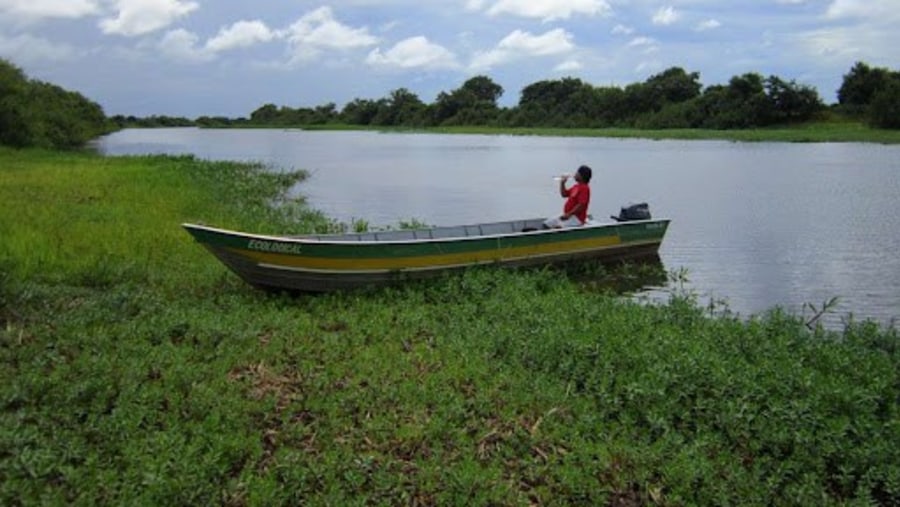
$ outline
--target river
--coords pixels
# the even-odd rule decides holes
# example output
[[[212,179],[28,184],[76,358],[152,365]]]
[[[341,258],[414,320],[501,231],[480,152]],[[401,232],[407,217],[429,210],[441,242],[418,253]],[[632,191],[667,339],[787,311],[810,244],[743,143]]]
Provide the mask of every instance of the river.
[[[97,140],[96,149],[106,155],[157,154],[193,154],[201,158],[263,162],[275,170],[305,169],[312,176],[293,190],[307,199],[310,205],[341,221],[365,220],[372,226],[393,226],[413,219],[436,226],[553,215],[563,206],[552,177],[586,164],[593,168],[591,213],[598,219],[607,219],[625,203],[647,201],[654,216],[673,220],[659,254],[666,269],[686,271],[686,288],[697,293],[701,302],[720,301],[745,318],[778,305],[794,313],[812,315],[805,302],[818,306],[835,296],[839,302],[823,321],[834,328],[851,315],[857,320],[871,319],[888,326],[900,317],[900,213],[897,208],[900,191],[900,147],[859,143],[739,143],[724,141],[662,141],[627,139],[320,131],[169,128],[165,129],[126,129]]]

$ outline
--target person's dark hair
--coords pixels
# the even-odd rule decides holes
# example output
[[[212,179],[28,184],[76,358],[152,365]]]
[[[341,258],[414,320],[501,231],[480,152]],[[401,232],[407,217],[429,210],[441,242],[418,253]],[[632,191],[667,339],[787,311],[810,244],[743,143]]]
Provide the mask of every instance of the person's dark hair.
[[[591,168],[585,165],[581,165],[577,171],[581,178],[585,183],[589,182],[592,176],[592,172]]]

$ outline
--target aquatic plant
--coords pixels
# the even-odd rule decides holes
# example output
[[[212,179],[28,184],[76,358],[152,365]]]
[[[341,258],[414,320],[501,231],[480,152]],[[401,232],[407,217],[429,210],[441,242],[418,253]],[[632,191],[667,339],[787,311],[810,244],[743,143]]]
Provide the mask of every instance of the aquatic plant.
[[[676,289],[687,273],[673,273],[669,299],[639,302],[588,286],[558,269],[509,271],[480,268],[426,282],[321,296],[270,294],[247,287],[179,229],[181,221],[206,221],[228,227],[307,231],[330,227],[328,219],[297,204],[291,211],[265,209],[294,180],[268,176],[263,168],[178,157],[100,158],[89,155],[0,150],[0,255],[0,504],[613,504],[617,505],[854,504],[896,505],[900,500],[900,341],[896,329],[852,321],[840,333],[806,325],[807,320],[778,309],[745,319],[699,306],[696,295]]]

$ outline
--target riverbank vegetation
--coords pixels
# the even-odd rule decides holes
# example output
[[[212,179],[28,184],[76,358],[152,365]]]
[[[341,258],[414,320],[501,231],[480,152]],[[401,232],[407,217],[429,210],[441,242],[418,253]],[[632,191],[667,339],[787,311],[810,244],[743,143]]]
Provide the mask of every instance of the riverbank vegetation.
[[[591,288],[551,270],[511,271],[481,269],[425,283],[322,296],[267,294],[244,285],[178,227],[181,222],[194,221],[263,232],[323,230],[335,224],[284,195],[303,174],[274,175],[257,166],[202,161],[187,157],[99,158],[90,154],[0,149],[0,458],[0,504],[217,504],[230,505],[318,504],[679,505],[697,504],[896,505],[900,500],[900,341],[896,329],[851,320],[842,332],[829,332],[777,310],[740,320],[723,308],[710,308],[673,286],[668,302],[644,303]]]
[[[656,129],[610,128],[597,129],[581,128],[550,128],[471,126],[432,127],[425,129],[402,127],[359,127],[343,125],[309,125],[302,128],[306,130],[371,130],[383,132],[420,132],[456,134],[507,135],[570,137],[588,137],[645,139],[664,140],[668,139],[691,140],[723,140],[741,142],[862,142],[889,144],[900,144],[900,130],[876,129],[857,121],[849,121],[827,114],[824,120],[802,124],[762,128],[721,130],[711,129]]]
[[[814,88],[775,76],[764,77],[753,72],[733,77],[726,85],[702,86],[699,74],[675,66],[638,83],[623,86],[595,86],[574,78],[539,81],[523,88],[517,105],[502,108],[498,103],[505,90],[488,76],[475,76],[453,91],[439,93],[434,103],[427,103],[403,87],[380,99],[354,99],[340,109],[333,103],[312,107],[295,107],[264,104],[246,118],[204,117],[193,119],[154,116],[145,118],[115,116],[114,121],[122,127],[182,126],[219,127],[289,127],[337,130],[342,129],[413,130],[439,132],[685,139],[725,139],[738,141],[855,142],[899,143],[900,139],[900,73],[857,62],[843,78],[836,105],[826,106]]]
[[[475,76],[451,92],[441,92],[430,105],[403,87],[378,100],[354,99],[340,110],[332,103],[310,108],[264,104],[245,118],[202,116],[195,119],[157,115],[142,118],[120,115],[107,118],[100,106],[79,94],[49,83],[29,79],[17,66],[0,58],[0,145],[20,147],[75,148],[98,136],[117,129],[133,127],[215,127],[269,128],[411,130],[436,132],[676,139],[724,139],[738,141],[850,142],[900,143],[900,73],[858,62],[844,77],[836,105],[825,106],[814,88],[774,76],[765,77],[753,72],[733,77],[727,85],[702,86],[699,74],[675,66],[642,82],[621,87],[592,85],[575,78],[541,81],[525,86],[515,107],[502,107],[497,104],[505,90],[487,76]]]
[[[355,99],[338,111],[334,103],[308,108],[295,108],[266,104],[254,111],[246,123],[253,125],[300,125],[337,124],[390,127],[468,127],[594,129],[626,128],[641,130],[697,129],[708,130],[739,130],[803,124],[836,116],[865,123],[874,128],[896,129],[900,96],[900,73],[858,62],[844,77],[838,96],[838,105],[827,108],[814,88],[775,76],[766,77],[752,72],[732,77],[726,85],[702,86],[699,73],[672,67],[641,82],[624,86],[594,86],[574,77],[540,81],[523,87],[517,105],[508,108],[500,107],[497,102],[505,90],[486,75],[469,78],[459,89],[439,93],[434,103],[426,104],[415,94],[404,88],[392,91],[389,96],[378,100]]]
[[[115,126],[108,121],[101,107],[77,92],[66,90],[56,85],[28,78],[19,68],[0,57],[0,145],[19,147],[72,148],[79,147],[95,137],[114,130]]]

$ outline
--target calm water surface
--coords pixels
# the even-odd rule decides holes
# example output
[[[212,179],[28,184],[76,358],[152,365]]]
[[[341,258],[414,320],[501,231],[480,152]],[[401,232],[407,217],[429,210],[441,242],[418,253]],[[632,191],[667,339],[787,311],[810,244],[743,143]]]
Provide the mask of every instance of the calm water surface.
[[[265,162],[275,170],[306,169],[312,177],[294,189],[316,208],[341,221],[366,220],[373,226],[398,224],[402,220],[416,219],[435,226],[552,215],[563,205],[551,176],[587,164],[594,168],[591,213],[603,220],[627,202],[648,201],[654,216],[673,219],[659,254],[667,270],[686,269],[690,288],[701,294],[701,301],[724,300],[731,309],[747,317],[777,305],[801,314],[805,302],[818,305],[834,296],[840,297],[836,312],[828,316],[829,325],[838,326],[848,315],[887,324],[900,317],[900,147],[852,143],[799,144],[710,141],[664,141],[575,138],[422,134],[384,134],[369,132],[313,132],[290,130],[129,129],[98,140],[97,149],[104,154],[191,153],[203,158]]]

